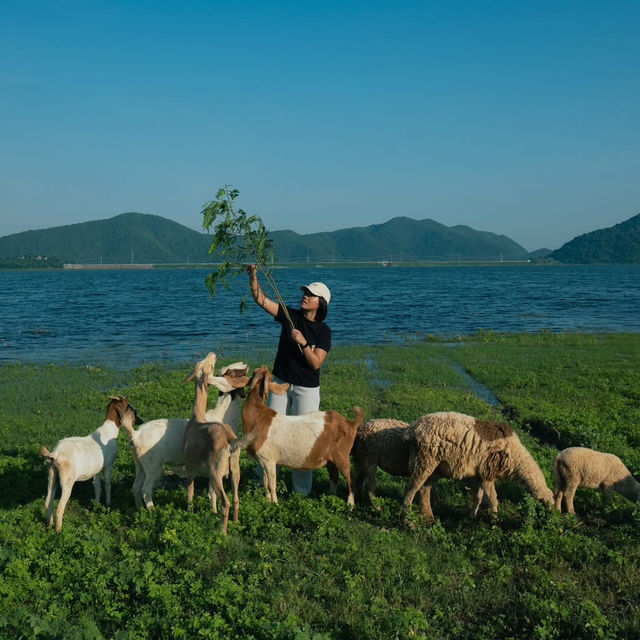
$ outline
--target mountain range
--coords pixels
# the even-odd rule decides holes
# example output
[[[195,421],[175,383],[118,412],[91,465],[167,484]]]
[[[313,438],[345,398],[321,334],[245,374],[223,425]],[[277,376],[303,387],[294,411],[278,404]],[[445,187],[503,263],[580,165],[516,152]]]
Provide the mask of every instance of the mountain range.
[[[417,220],[406,217],[396,217],[384,223],[313,234],[299,234],[288,230],[270,232],[279,263],[357,262],[378,261],[397,262],[434,261],[512,261],[527,260],[578,263],[640,263],[640,214],[620,224],[579,236],[555,251],[541,250],[530,253],[520,245],[506,236],[476,230],[464,225],[448,227],[431,219]],[[0,265],[14,266],[17,258],[47,258],[50,265],[65,263],[96,264],[163,264],[210,263],[217,259],[208,252],[213,237],[159,216],[132,212],[118,215],[112,218],[14,234],[0,238]]]
[[[406,217],[396,217],[382,224],[304,235],[289,231],[270,232],[278,262],[292,263],[362,261],[466,260],[481,261],[518,260],[526,259],[527,250],[506,236],[475,230],[467,226],[448,227],[432,220],[416,220]],[[199,263],[216,261],[208,252],[212,239],[211,235],[198,232],[160,216],[137,213],[124,213],[113,218],[14,234],[0,238],[0,257],[45,256],[67,263],[103,264],[122,263]]]

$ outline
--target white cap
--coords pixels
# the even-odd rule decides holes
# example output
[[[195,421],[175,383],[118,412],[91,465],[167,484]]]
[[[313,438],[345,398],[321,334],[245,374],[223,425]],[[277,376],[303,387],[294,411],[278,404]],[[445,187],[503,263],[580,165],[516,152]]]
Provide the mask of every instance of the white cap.
[[[323,297],[327,304],[329,304],[331,298],[331,294],[329,289],[324,283],[320,282],[315,282],[308,285],[300,287],[302,291],[307,290],[316,296]]]

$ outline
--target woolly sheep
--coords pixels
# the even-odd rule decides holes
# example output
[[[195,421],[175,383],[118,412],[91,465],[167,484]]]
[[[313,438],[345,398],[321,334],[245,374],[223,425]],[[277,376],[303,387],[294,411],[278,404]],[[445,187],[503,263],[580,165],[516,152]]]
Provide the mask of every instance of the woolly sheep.
[[[410,506],[417,491],[425,485],[425,517],[429,522],[434,520],[430,502],[430,488],[441,477],[472,480],[476,493],[472,513],[476,513],[483,495],[487,495],[491,503],[491,512],[497,512],[498,505],[493,484],[496,479],[512,478],[521,482],[536,498],[549,505],[553,505],[553,496],[538,465],[508,424],[482,421],[467,415],[455,412],[440,412],[425,415],[412,424],[406,431],[410,451],[409,460],[410,482],[404,500],[405,508]]]
[[[553,465],[555,505],[558,510],[562,510],[563,501],[567,512],[575,515],[573,500],[578,487],[593,488],[601,488],[607,502],[611,502],[612,492],[615,491],[632,501],[640,501],[640,483],[635,479],[618,456],[581,447],[570,447],[560,452],[554,460]]]
[[[405,435],[408,423],[398,420],[381,418],[367,421],[358,428],[351,454],[354,465],[354,491],[356,500],[361,502],[365,488],[372,507],[376,480],[376,471],[379,467],[389,474],[404,477],[409,477],[409,447]]]
[[[409,443],[406,437],[406,433],[409,423],[391,418],[381,418],[368,421],[359,427],[351,453],[354,465],[354,489],[356,500],[362,500],[362,494],[365,486],[370,504],[374,506],[373,500],[374,496],[376,479],[376,471],[378,467],[391,475],[403,477],[409,477]],[[498,505],[493,482],[487,482],[490,489],[486,498],[490,506]],[[423,515],[425,512],[425,486],[418,491]],[[476,516],[480,501],[473,508],[473,515]]]

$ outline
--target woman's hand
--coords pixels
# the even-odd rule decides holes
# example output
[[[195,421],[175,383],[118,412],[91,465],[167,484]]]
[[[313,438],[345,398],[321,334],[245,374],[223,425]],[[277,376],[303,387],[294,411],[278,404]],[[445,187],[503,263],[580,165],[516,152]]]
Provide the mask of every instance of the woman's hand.
[[[246,268],[246,270],[250,278],[250,280],[253,280],[256,276],[257,278],[257,266],[254,264],[248,264]]]
[[[293,329],[291,333],[291,337],[293,341],[302,346],[303,345],[307,344],[307,341],[302,332],[297,329]]]

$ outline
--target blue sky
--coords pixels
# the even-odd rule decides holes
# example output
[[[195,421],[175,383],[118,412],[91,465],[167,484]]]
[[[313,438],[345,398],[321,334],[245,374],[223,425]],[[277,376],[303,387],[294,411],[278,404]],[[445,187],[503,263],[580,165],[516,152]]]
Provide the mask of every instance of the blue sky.
[[[0,36],[0,235],[104,218],[131,211],[161,215],[201,231],[201,208],[224,183],[240,189],[239,206],[261,217],[268,229],[307,233],[380,223],[399,215],[505,234],[529,249],[556,248],[577,235],[621,222],[640,212],[640,1],[478,2],[333,1],[313,2],[104,2],[55,0],[26,2],[3,1]]]

